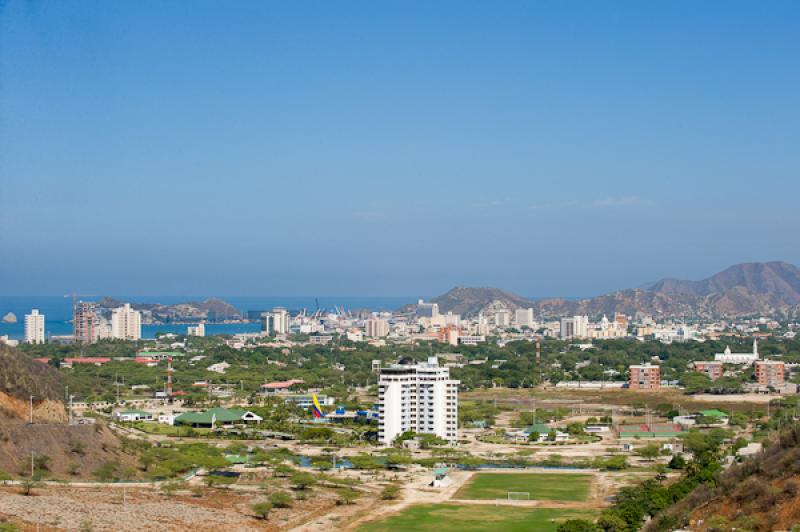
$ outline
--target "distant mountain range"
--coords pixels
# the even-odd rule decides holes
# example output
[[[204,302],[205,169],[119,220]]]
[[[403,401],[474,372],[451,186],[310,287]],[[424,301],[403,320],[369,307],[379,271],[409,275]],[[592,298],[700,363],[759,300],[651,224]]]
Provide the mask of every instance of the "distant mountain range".
[[[640,288],[628,289],[596,297],[576,301],[554,298],[533,301],[512,293],[494,288],[477,288],[457,287],[431,301],[439,305],[441,312],[451,311],[466,316],[474,316],[480,312],[501,306],[511,309],[533,307],[537,315],[551,317],[578,314],[593,316],[622,312],[629,315],[640,313],[660,317],[734,317],[755,316],[794,317],[800,315],[800,268],[786,262],[766,262],[735,265],[706,279],[695,281],[664,279]]]

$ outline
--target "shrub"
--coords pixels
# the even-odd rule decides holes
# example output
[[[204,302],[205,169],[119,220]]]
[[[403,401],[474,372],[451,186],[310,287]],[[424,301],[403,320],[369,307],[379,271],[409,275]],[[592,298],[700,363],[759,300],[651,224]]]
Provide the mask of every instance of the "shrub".
[[[292,505],[292,500],[291,495],[285,492],[274,492],[269,497],[269,501],[274,508],[290,508]]]
[[[254,504],[252,507],[252,509],[256,516],[264,520],[268,519],[269,514],[273,507],[271,503],[266,501],[265,501]]]
[[[350,488],[346,488],[339,491],[339,497],[336,502],[337,505],[350,505],[360,496],[360,492]]]
[[[400,488],[396,485],[392,484],[385,487],[384,488],[381,493],[381,500],[396,500],[399,496]]]
[[[293,486],[300,491],[305,490],[312,486],[316,484],[316,480],[311,474],[302,472],[298,472],[291,476],[290,481]]]
[[[768,494],[769,490],[769,485],[764,480],[755,477],[751,477],[742,482],[733,494],[734,500],[740,504],[756,500]]]
[[[570,519],[558,525],[557,532],[597,532],[599,529],[591,521],[580,519]]]

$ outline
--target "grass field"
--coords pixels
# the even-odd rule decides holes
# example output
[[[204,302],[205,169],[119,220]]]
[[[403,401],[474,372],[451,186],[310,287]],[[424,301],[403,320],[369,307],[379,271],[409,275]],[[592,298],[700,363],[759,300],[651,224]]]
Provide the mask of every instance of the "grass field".
[[[469,482],[460,488],[452,498],[457,499],[471,500],[492,499],[506,499],[508,491],[517,492],[530,492],[530,500],[581,501],[586,501],[589,495],[591,480],[591,475],[582,474],[542,473],[475,473]]]
[[[553,532],[557,529],[558,524],[568,519],[586,518],[590,519],[595,516],[592,510],[555,509],[541,508],[527,508],[487,505],[424,504],[409,507],[383,520],[365,524],[359,528],[359,532],[400,531],[435,531],[439,532],[456,531],[462,532],[475,531],[520,532],[524,531]]]

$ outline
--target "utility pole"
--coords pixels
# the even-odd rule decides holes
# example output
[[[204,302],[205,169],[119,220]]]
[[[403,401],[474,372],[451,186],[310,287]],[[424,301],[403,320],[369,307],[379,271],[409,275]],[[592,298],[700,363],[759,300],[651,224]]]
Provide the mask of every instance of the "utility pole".
[[[30,395],[29,404],[29,414],[30,412],[29,423],[32,425],[34,423],[33,418],[33,400],[35,396],[34,395]]]

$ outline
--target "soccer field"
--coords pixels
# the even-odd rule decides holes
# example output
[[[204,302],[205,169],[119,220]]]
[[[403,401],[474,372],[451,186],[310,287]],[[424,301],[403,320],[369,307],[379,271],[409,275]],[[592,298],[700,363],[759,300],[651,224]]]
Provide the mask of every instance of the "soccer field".
[[[531,500],[578,501],[586,501],[589,495],[592,475],[582,474],[538,473],[476,473],[466,484],[457,491],[453,498],[465,500],[500,499],[506,499],[509,492],[529,492]]]
[[[595,513],[591,510],[556,509],[542,508],[528,508],[486,505],[425,504],[409,507],[383,520],[365,524],[359,528],[359,532],[402,531],[434,531],[441,532],[456,531],[463,532],[478,531],[501,532],[554,532],[559,524],[568,519],[594,519]]]

